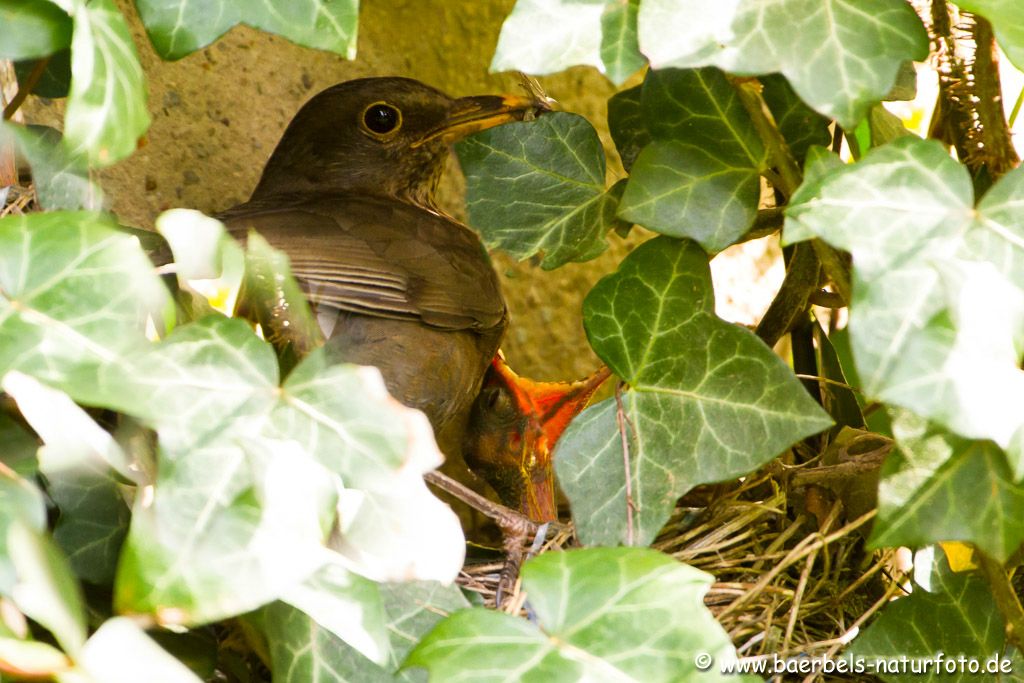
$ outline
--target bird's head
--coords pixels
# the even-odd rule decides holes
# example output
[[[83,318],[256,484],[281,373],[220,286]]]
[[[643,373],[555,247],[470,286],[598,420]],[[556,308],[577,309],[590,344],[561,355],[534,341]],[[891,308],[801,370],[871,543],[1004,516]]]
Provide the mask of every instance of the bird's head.
[[[436,89],[412,79],[395,77],[356,79],[327,88],[306,103],[290,123],[267,164],[253,196],[310,191],[327,192],[351,191],[393,197],[423,206],[433,206],[433,196],[451,143],[472,133],[547,110],[546,101],[532,97],[487,95],[454,99]]]
[[[473,406],[462,450],[468,466],[493,486],[505,505],[519,510],[538,523],[557,519],[552,453],[557,441],[569,423],[586,405],[594,393],[611,374],[606,367],[585,379],[574,382],[537,382],[517,376],[499,355],[493,361],[485,377],[483,387]]]

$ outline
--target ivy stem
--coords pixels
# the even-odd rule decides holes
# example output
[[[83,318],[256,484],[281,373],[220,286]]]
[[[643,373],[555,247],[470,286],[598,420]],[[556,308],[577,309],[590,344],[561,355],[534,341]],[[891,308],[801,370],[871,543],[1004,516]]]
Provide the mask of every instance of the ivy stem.
[[[788,200],[800,185],[803,179],[801,171],[774,119],[762,95],[762,85],[755,79],[747,79],[735,78],[733,83],[741,103],[747,111],[754,127],[766,148],[768,166],[775,169],[780,181],[778,189]],[[842,299],[848,303],[851,299],[850,273],[845,261],[835,249],[818,239],[812,241],[814,251],[826,274]]]
[[[19,84],[19,88],[15,95],[3,110],[3,120],[10,120],[24,101],[33,90],[41,79],[46,70],[51,58],[49,56],[39,60],[35,65],[23,83]]]
[[[631,426],[623,408],[622,392],[624,383],[620,381],[617,385],[615,393],[617,426],[620,433],[625,479],[626,515],[627,524],[626,535],[626,545],[631,547],[634,543],[634,514],[635,504],[632,497],[631,484],[631,472],[627,426]]]
[[[777,125],[762,95],[762,85],[757,79],[734,79],[733,84],[744,107],[747,111],[756,130],[767,150],[768,166],[775,169],[781,182],[778,188],[787,198],[791,197],[802,181],[802,174],[799,167]]]
[[[1024,611],[1019,598],[1011,583],[1008,575],[1002,565],[975,546],[974,555],[991,588],[994,600],[1006,623],[1006,639],[1019,650],[1024,648]]]
[[[1008,126],[1012,128],[1021,109],[1022,104],[1024,104],[1024,87],[1022,87],[1014,104],[1008,119]]]

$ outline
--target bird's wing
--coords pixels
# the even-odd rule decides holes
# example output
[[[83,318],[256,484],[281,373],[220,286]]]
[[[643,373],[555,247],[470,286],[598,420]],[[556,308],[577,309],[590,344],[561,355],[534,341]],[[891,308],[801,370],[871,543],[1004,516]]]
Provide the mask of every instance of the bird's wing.
[[[252,229],[289,256],[293,273],[320,312],[324,307],[381,317],[418,320],[440,328],[489,330],[504,324],[507,313],[495,272],[478,238],[469,230],[449,220],[413,206],[386,199],[341,196],[337,197],[244,204],[220,215],[231,234],[243,241]]]

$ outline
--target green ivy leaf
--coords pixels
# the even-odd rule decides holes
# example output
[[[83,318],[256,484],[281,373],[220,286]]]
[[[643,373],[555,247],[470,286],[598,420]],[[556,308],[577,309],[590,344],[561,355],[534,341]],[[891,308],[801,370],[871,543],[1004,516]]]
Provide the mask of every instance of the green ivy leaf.
[[[618,93],[609,99],[607,116],[609,128],[624,169],[629,172],[642,149],[652,141],[642,114],[641,103],[642,84]]]
[[[3,387],[17,402],[19,410],[46,445],[39,449],[39,471],[45,478],[47,493],[60,512],[53,531],[53,539],[66,555],[74,571],[80,578],[98,585],[109,584],[113,579],[121,544],[127,530],[130,514],[125,499],[127,484],[123,487],[114,474],[114,469],[124,475],[126,481],[142,481],[142,475],[130,466],[127,457],[113,438],[63,392],[45,386],[28,376],[13,373],[4,378]]]
[[[163,649],[136,624],[128,618],[118,617],[105,621],[89,639],[82,651],[79,666],[92,680],[107,683],[133,683],[144,680],[156,683],[201,683],[199,678],[183,663]]]
[[[601,62],[608,77],[616,86],[620,85],[645,65],[646,61],[639,49],[637,39],[637,20],[639,0],[615,0],[606,3],[601,19],[601,39],[600,52]]]
[[[247,240],[246,265],[235,314],[260,324],[265,338],[275,347],[284,374],[288,372],[307,354],[324,344],[324,336],[318,321],[312,312],[303,292],[291,273],[290,264],[286,255],[271,248],[268,242],[253,230]]]
[[[871,138],[871,147],[881,146],[901,137],[915,135],[905,127],[901,119],[890,112],[883,105],[879,104],[873,106],[869,112],[867,119]]]
[[[706,254],[691,242],[659,237],[642,245],[626,258],[615,273],[600,280],[584,301],[584,323],[591,345],[604,362],[631,388],[621,396],[628,427],[632,498],[636,508],[634,543],[650,543],[673,510],[676,499],[698,484],[726,480],[752,471],[798,440],[827,428],[832,421],[804,390],[789,368],[751,332],[714,316],[714,297]],[[616,544],[627,540],[624,460],[614,397],[590,408],[571,424],[557,446],[555,461],[559,480],[571,503],[580,539],[587,544]]]
[[[619,85],[644,65],[645,60],[638,50],[636,35],[636,20],[638,0],[518,0],[503,24],[490,71],[517,70],[539,75],[549,74],[577,65],[591,65],[604,72],[614,84]]]
[[[42,97],[54,99],[67,97],[70,91],[71,73],[71,49],[67,47],[50,56],[41,77],[32,90],[32,94]],[[14,63],[15,73],[19,82],[25,82],[40,60],[23,60]]]
[[[4,467],[0,467],[0,595],[9,596],[16,582],[16,576],[7,541],[9,531],[14,524],[22,524],[33,532],[42,532],[46,527],[46,509],[42,494],[36,486]],[[4,451],[0,455],[7,456]]]
[[[291,442],[246,441],[238,438],[217,440],[206,447],[193,449],[186,458],[162,458],[152,501],[137,499],[115,586],[115,607],[122,613],[152,613],[160,623],[193,625],[237,615],[276,599],[317,570],[326,560],[330,517],[336,503],[336,482],[328,471],[316,466]]]
[[[37,451],[39,445],[37,439],[9,415],[0,411],[0,462],[15,474],[25,479],[33,479],[38,471]]]
[[[50,539],[41,531],[33,529],[21,522],[16,522],[7,528],[7,551],[15,569],[16,581],[9,595],[18,609],[50,632],[64,651],[73,657],[80,652],[86,638],[86,616],[80,588],[66,560]]]
[[[1024,222],[1017,207],[1024,187],[1024,170],[1007,173],[974,207],[970,177],[964,167],[951,159],[939,143],[908,136],[871,151],[857,164],[840,166],[804,182],[787,209],[784,239],[790,243],[815,236],[852,253],[854,262],[850,330],[855,361],[867,396],[908,409],[966,437],[993,440],[1007,451],[1015,480],[1024,476],[1024,416],[1014,407],[1024,400],[1024,373],[1018,368],[1018,349],[1024,338]]]
[[[643,85],[641,103],[646,128],[654,141],[643,149],[634,165],[619,208],[619,216],[664,234],[695,239],[709,252],[717,252],[728,246],[748,230],[756,216],[760,190],[759,173],[765,162],[765,150],[733,88],[720,70],[709,69],[650,71]]]
[[[831,134],[829,130],[830,121],[803,103],[785,78],[778,74],[770,74],[760,78],[763,88],[763,97],[791,151],[798,163],[803,163],[811,146],[827,146],[831,141]]]
[[[928,53],[928,38],[919,18],[905,0],[784,0],[767,4],[758,0],[741,0],[726,4],[711,1],[680,3],[676,0],[645,0],[641,6],[638,20],[639,46],[654,68],[716,66],[733,74],[752,75],[780,72],[791,82],[800,98],[822,114],[836,119],[849,131],[864,117],[870,105],[884,98],[893,86],[902,63],[908,59],[923,60]]]
[[[897,660],[902,657],[934,660],[939,651],[948,659],[955,659],[960,655],[976,658],[981,662],[1001,654],[1004,646],[1004,625],[986,582],[977,575],[951,572],[942,553],[933,546],[915,555],[915,581],[912,593],[888,604],[881,614],[850,646],[849,653],[859,657]],[[909,672],[905,675],[886,675],[883,680],[894,682],[921,680],[921,675]],[[948,680],[967,680],[974,677],[965,673],[962,679],[952,677]]]
[[[0,59],[13,60],[20,60],[46,57],[68,46],[71,41],[71,22],[67,14],[58,7],[48,2],[37,0],[3,0],[0,4],[0,26],[4,27],[0,35]]]
[[[112,0],[74,0],[72,12],[74,27],[72,39],[71,86],[66,112],[64,133],[71,157],[85,155],[93,165],[109,166],[135,152],[138,140],[149,126],[150,120],[146,105],[146,90],[144,76],[126,20]]]
[[[275,604],[262,611],[263,630],[269,643],[274,680],[286,683],[302,683],[323,678],[370,682],[417,681],[425,680],[420,671],[398,671],[400,663],[419,640],[448,614],[467,608],[469,604],[456,586],[427,582],[404,582],[379,585],[389,635],[388,662],[383,665],[375,664],[303,613],[282,603]]]
[[[999,44],[1011,62],[1019,69],[1024,70],[1024,8],[1018,3],[1001,0],[956,0],[955,4],[964,10],[978,14],[990,21]]]
[[[273,681],[280,683],[302,683],[319,680],[342,681],[365,681],[369,683],[389,683],[395,679],[383,668],[375,664],[300,610],[279,601],[261,610],[258,621],[267,640]]]
[[[884,99],[886,101],[911,101],[917,98],[917,70],[913,61],[907,60],[902,63],[897,73],[894,85]]]
[[[145,343],[145,325],[148,318],[157,316],[167,300],[167,293],[135,238],[119,232],[109,217],[93,213],[55,212],[0,218],[0,377],[13,368],[54,384],[91,386],[91,374],[98,365],[116,361],[127,351]]]
[[[324,546],[341,509],[336,538],[330,545],[362,574],[377,579],[418,577],[451,579],[461,567],[465,544],[455,514],[428,492],[421,473],[442,463],[425,417],[388,399],[379,371],[351,366],[328,366],[321,350],[309,355],[279,386],[277,364],[270,346],[257,338],[243,321],[212,316],[176,329],[166,341],[107,368],[89,401],[135,415],[157,430],[161,446],[159,474],[152,503],[138,500],[117,583],[117,602],[124,610],[154,612],[161,620],[195,624],[252,609],[281,596],[334,557]]]
[[[332,563],[324,566],[300,584],[287,590],[282,597],[284,602],[301,611],[316,622],[316,628],[326,630],[368,659],[377,664],[384,664],[391,654],[386,630],[385,617],[378,584],[351,572],[338,563]]]
[[[165,60],[177,60],[210,44],[237,24],[243,23],[265,31],[278,34],[300,45],[335,52],[350,60],[355,58],[358,16],[358,0],[268,0],[264,2],[249,0],[207,0],[200,2],[185,0],[137,0],[136,5],[155,50]]]
[[[1024,541],[1024,487],[1015,483],[1005,456],[999,448],[989,441],[972,441],[956,437],[905,410],[894,410],[893,425],[899,448],[888,456],[883,466],[879,488],[879,509],[870,540],[873,547],[922,546],[943,541],[963,541],[972,543],[998,561],[1005,562]]]
[[[851,384],[834,344],[817,319],[814,317],[812,329],[819,371],[823,378],[830,381],[819,382],[818,388],[822,398],[823,406],[838,425],[861,429],[865,429],[865,422],[862,410],[855,391],[849,387],[856,386]]]
[[[6,123],[0,125],[0,146],[6,136],[12,138],[32,168],[32,177],[40,205],[47,210],[101,209],[103,204],[103,191],[90,180],[87,164],[84,158],[71,156],[65,146],[60,132],[54,129],[40,126],[22,126]]]
[[[31,679],[48,679],[57,671],[65,671],[71,666],[71,662],[65,654],[58,649],[48,644],[35,641],[6,637],[0,637],[0,659],[10,668]]]
[[[544,554],[527,562],[522,571],[523,587],[536,618],[535,624],[508,614],[477,608],[458,612],[440,623],[411,653],[405,665],[429,668],[432,680],[454,680],[461,677],[483,682],[508,680],[511,671],[520,680],[569,681],[699,681],[728,680],[712,671],[704,672],[695,668],[694,658],[697,653],[708,653],[716,663],[736,656],[726,633],[702,603],[713,577],[660,553],[644,549],[617,548],[576,550]]]
[[[605,190],[605,160],[602,146],[595,130],[584,118],[574,114],[554,113],[544,115],[534,122],[509,124],[484,131],[456,144],[456,150],[467,180],[467,206],[470,225],[479,231],[487,247],[503,249],[520,260],[543,252],[541,267],[551,269],[572,261],[584,261],[594,258],[606,249],[605,233],[615,225],[616,194]]]

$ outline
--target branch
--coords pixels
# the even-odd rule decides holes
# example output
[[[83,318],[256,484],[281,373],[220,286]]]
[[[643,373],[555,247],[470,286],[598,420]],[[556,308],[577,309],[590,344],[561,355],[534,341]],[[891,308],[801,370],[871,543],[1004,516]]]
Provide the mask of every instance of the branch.
[[[978,548],[974,546],[974,557],[978,560],[980,567],[988,582],[997,606],[1006,623],[1006,639],[1020,651],[1024,646],[1024,610],[1018,597],[1003,566]]]
[[[44,74],[51,58],[52,57],[48,56],[39,60],[35,65],[23,83],[19,84],[19,89],[11,101],[3,110],[3,120],[10,120],[27,97],[34,89]]]
[[[626,534],[626,545],[631,547],[634,543],[634,516],[635,504],[632,497],[631,486],[631,471],[629,445],[627,426],[632,427],[624,410],[622,400],[622,390],[624,383],[620,381],[617,385],[615,390],[616,410],[616,418],[621,440],[625,480],[626,516],[627,525]]]
[[[542,525],[534,522],[524,515],[517,511],[495,502],[479,494],[457,481],[436,470],[423,474],[425,481],[446,492],[495,521],[503,531],[517,531],[524,530],[529,533],[535,533]]]
[[[958,14],[959,21],[955,25],[951,20],[951,8],[945,0],[932,0],[928,20],[939,80],[939,94],[928,136],[955,147],[958,157],[968,168],[975,179],[986,173],[990,182],[1020,164],[1004,114],[996,48],[991,24],[983,18],[964,12]]]
[[[782,207],[771,207],[769,208],[759,209],[754,222],[750,229],[737,240],[736,244],[754,240],[766,237],[779,231],[783,227],[784,221],[784,215]]]
[[[804,242],[795,245],[788,266],[787,273],[780,289],[756,329],[756,333],[769,347],[773,347],[800,319],[807,312],[809,296],[818,289],[820,263],[812,247]]]
[[[832,465],[799,469],[793,473],[789,483],[794,487],[817,485],[829,488],[829,484],[839,481],[848,481],[853,477],[874,472],[880,468],[892,447],[892,442],[879,448],[860,455],[855,458]]]

